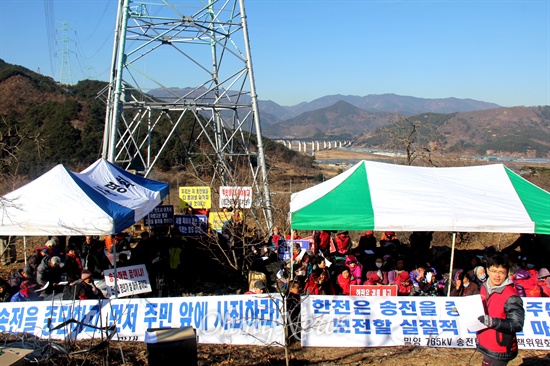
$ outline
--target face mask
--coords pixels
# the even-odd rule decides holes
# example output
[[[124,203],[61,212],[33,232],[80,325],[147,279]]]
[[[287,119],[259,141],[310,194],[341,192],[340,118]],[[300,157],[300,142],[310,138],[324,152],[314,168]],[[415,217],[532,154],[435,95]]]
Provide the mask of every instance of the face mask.
[[[484,281],[486,279],[486,275],[485,274],[480,276],[479,275],[479,279],[482,281]]]
[[[465,288],[469,286],[471,284],[469,283],[463,283],[463,285]]]
[[[383,264],[381,263],[375,262],[377,263],[375,263],[377,268],[381,268]]]

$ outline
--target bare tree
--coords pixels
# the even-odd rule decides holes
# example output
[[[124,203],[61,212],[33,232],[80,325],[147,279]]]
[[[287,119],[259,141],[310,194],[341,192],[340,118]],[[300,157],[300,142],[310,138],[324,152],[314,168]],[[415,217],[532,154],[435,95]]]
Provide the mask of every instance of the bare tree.
[[[389,126],[385,126],[381,130],[388,140],[388,145],[399,151],[404,151],[407,165],[411,165],[418,160],[422,160],[422,165],[434,166],[438,166],[436,159],[440,154],[440,147],[435,137],[435,132],[433,126],[430,122],[430,116],[425,120],[415,120],[401,116],[396,116]]]

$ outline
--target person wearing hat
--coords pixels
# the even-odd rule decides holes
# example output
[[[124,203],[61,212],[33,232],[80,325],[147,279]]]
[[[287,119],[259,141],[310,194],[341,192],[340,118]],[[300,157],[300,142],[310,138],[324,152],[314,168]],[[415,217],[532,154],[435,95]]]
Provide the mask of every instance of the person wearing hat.
[[[11,295],[13,295],[20,290],[20,286],[25,280],[29,280],[36,284],[36,280],[33,276],[33,270],[28,264],[25,268],[21,268],[11,273],[9,280],[9,283]]]
[[[392,247],[399,246],[400,244],[398,237],[395,232],[391,231],[384,231],[380,239],[380,246],[383,247]]]
[[[345,231],[338,231],[334,238],[338,254],[343,255],[347,255],[350,249],[351,249],[352,243],[351,239],[349,235],[349,232],[344,230]]]
[[[19,291],[12,296],[10,302],[17,302],[36,301],[40,299],[35,292],[35,287],[38,285],[28,280],[26,280],[21,283]]]
[[[99,299],[104,299],[105,297],[101,291],[95,286],[93,277],[92,272],[86,269],[83,269],[81,275],[81,279],[79,283],[77,283],[77,295],[80,300]]]
[[[265,291],[265,285],[264,285],[263,281],[257,280],[259,281],[255,281],[253,287],[244,294],[263,294]]]
[[[50,257],[48,248],[46,247],[40,247],[42,248],[37,248],[28,256],[27,261],[27,265],[31,268],[32,272],[32,278],[36,278],[37,273],[37,269],[40,264],[46,257]]]
[[[377,240],[372,230],[368,230],[359,238],[358,247],[359,249],[362,253],[363,254],[365,250],[369,250],[373,252],[375,252],[377,247]]]
[[[47,286],[44,292],[47,294],[51,294],[56,290],[56,286],[61,282],[62,273],[61,264],[61,260],[58,256],[54,256],[45,258],[40,264],[37,269],[37,281],[39,285],[43,287],[47,285]]]

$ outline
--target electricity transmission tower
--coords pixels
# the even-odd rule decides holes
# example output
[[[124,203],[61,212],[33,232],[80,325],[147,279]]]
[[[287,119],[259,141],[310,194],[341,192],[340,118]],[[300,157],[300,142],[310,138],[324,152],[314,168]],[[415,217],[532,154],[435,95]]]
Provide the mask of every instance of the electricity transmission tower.
[[[62,37],[60,38],[61,46],[61,65],[60,84],[72,85],[72,75],[70,61],[70,56],[71,52],[69,49],[69,40],[68,33],[69,27],[67,21],[60,21],[61,26],[59,28],[62,32]]]
[[[148,176],[155,164],[169,152],[179,151],[184,162],[204,183],[215,189],[219,186],[253,186],[253,216],[269,229],[273,226],[272,208],[260,126],[258,104],[252,68],[244,0],[141,1],[119,0],[109,85],[98,94],[107,103],[102,157],[127,169],[135,169]],[[205,165],[210,167],[209,182],[202,180]]]

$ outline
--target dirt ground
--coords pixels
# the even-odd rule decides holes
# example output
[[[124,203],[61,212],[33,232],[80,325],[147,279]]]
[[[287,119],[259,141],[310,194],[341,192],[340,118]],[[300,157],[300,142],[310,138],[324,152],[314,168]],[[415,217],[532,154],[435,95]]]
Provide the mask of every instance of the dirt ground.
[[[289,364],[295,366],[304,365],[335,366],[344,365],[435,366],[439,365],[456,366],[481,365],[482,355],[473,349],[463,350],[448,348],[412,347],[348,348],[322,348],[312,347],[302,348],[298,343],[289,348]],[[91,347],[85,340],[71,346],[61,343],[61,345],[74,354],[65,355],[47,347],[36,347],[37,351],[27,357],[27,365],[99,366],[114,365],[140,366],[149,364],[149,352],[144,342],[121,342],[111,341],[106,348],[99,348],[92,352],[78,353]],[[196,353],[197,365],[204,366],[247,365],[263,366],[274,365],[286,365],[285,350],[280,347],[213,345],[199,344]],[[550,351],[526,351],[520,350],[518,357],[509,363],[510,366],[541,366],[550,365]],[[194,355],[183,351],[170,349],[166,352],[182,360],[176,364],[189,365],[189,356]],[[2,345],[14,347],[21,346],[17,343],[4,344],[4,335],[0,334]]]

